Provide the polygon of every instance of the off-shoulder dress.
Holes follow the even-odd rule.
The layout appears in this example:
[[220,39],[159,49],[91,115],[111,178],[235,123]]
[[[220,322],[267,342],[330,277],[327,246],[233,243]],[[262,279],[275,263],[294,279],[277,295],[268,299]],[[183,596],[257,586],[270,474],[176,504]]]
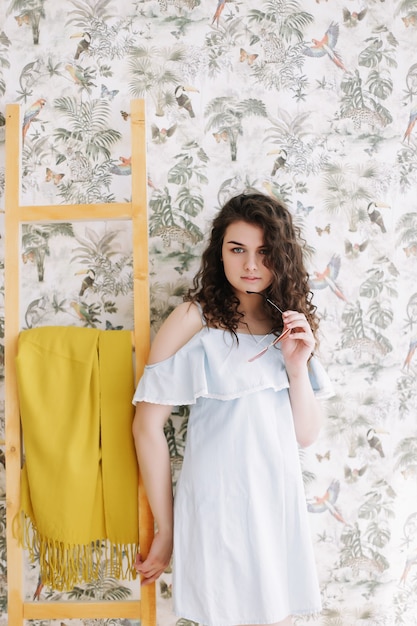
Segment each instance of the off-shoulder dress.
[[[274,337],[261,337],[240,333],[237,341],[229,332],[205,326],[173,356],[161,362],[146,367],[133,400],[166,405],[191,405],[183,465],[175,493],[173,581],[174,610],[177,616],[209,626],[226,626],[275,623],[290,615],[318,613],[322,607],[309,527],[298,451],[288,390],[289,384],[279,344],[254,362],[248,360]],[[317,397],[325,398],[332,395],[331,383],[321,364],[313,356],[309,363],[310,380]]]

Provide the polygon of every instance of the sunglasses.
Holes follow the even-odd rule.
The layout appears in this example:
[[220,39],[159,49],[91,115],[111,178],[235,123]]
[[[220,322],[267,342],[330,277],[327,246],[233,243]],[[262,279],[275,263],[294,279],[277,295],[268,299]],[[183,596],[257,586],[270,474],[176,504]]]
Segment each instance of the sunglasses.
[[[269,344],[265,347],[258,353],[249,359],[248,358],[248,362],[252,362],[264,355],[269,349],[274,346],[286,337],[291,331],[291,329],[286,329],[282,334],[277,337]],[[275,303],[266,296],[259,292],[247,291],[246,293],[250,294],[259,295],[267,302],[276,309],[283,315],[283,311]]]

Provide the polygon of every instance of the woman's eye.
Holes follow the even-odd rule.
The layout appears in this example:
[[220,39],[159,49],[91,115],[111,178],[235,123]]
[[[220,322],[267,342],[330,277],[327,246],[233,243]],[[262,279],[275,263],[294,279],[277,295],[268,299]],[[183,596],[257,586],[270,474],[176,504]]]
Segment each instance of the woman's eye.
[[232,248],[232,252],[237,253],[241,253],[243,252],[243,248],[239,247],[234,247],[236,248]]
[[260,254],[263,255],[267,255],[269,254],[269,250],[267,249],[262,249],[261,251],[260,249]]

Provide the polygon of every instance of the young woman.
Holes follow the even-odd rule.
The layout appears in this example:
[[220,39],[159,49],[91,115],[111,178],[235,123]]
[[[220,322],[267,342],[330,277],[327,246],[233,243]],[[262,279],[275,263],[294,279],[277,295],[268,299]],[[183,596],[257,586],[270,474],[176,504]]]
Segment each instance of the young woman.
[[[174,544],[174,610],[178,616],[209,626],[236,626],[246,624],[291,624],[291,615],[317,613],[321,609],[297,446],[309,446],[317,437],[323,417],[316,397],[332,395],[327,375],[313,356],[318,322],[311,299],[300,240],[288,210],[269,197],[253,192],[230,199],[214,219],[210,240],[202,258],[202,264],[185,302],[177,307],[162,326],[153,343],[147,367],[134,396],[137,406],[133,429],[139,464],[158,530],[146,559],[138,557],[136,566],[144,585],[157,579],[169,563]],[[163,429],[174,405],[191,405],[185,455],[175,497],[174,516],[169,453]]]

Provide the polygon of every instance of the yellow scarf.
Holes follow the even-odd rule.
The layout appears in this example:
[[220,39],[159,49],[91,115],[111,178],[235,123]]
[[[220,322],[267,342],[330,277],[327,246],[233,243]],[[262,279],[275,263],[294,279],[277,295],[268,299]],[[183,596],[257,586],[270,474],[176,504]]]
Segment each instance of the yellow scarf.
[[133,413],[132,399],[134,390],[131,337],[130,331],[102,331],[91,328],[65,327],[41,327],[20,332],[16,365],[25,457],[21,478],[21,509],[23,524],[19,536],[32,561],[39,557],[41,581],[56,590],[69,590],[77,584],[98,579],[101,559],[106,558],[108,575],[118,578],[135,578],[134,560],[138,545],[138,470],[131,428]]

